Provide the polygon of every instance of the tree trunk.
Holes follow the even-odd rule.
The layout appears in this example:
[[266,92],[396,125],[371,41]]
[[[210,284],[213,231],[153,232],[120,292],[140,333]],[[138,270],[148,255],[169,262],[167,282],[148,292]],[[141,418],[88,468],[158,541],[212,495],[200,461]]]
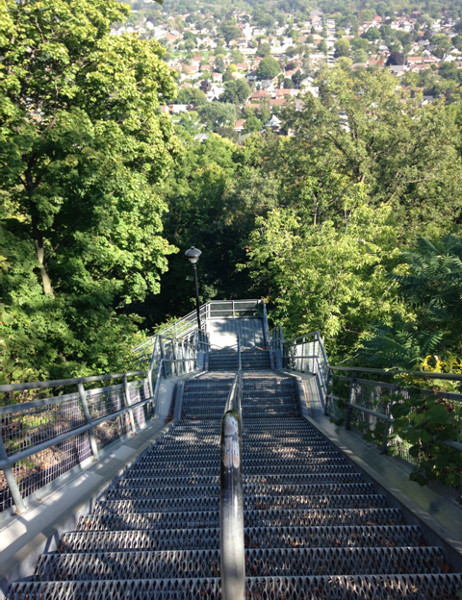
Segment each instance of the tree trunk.
[[34,228],[34,243],[35,245],[37,258],[40,266],[40,272],[43,290],[45,295],[49,295],[54,296],[50,278],[46,269],[44,248],[43,241],[43,236],[38,230]]

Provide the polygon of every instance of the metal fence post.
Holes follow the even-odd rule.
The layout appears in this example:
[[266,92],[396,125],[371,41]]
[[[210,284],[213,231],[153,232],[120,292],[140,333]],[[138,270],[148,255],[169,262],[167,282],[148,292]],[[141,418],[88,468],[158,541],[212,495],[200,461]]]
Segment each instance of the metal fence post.
[[[92,425],[92,423],[87,401],[87,393],[84,388],[83,384],[80,382],[78,385],[78,390],[80,398],[85,419],[88,425]],[[99,454],[95,435],[93,426],[89,430],[90,445],[92,453],[95,460],[99,460]]]
[[165,359],[164,346],[163,339],[161,335],[159,335],[159,349],[160,353],[161,361],[163,372],[164,377],[166,377],[165,362],[163,362],[164,357]]
[[9,461],[7,453],[1,437],[0,435],[0,459],[8,461],[8,465],[3,468],[6,481],[17,512],[23,512],[26,508],[22,498],[20,490],[15,477],[13,471],[11,464]]
[[351,377],[349,393],[349,396],[347,404],[347,411],[345,423],[345,429],[350,431],[351,427],[351,423],[352,403],[354,403],[356,390],[355,391],[356,376],[356,372],[353,372]]
[[124,376],[124,394],[123,392],[125,406],[128,408],[128,412],[131,429],[134,436],[136,433],[136,428],[133,411],[130,407],[130,393],[128,381],[126,373]]
[[[385,427],[384,435],[380,451],[380,454],[386,454],[388,449],[388,438],[391,426],[391,421],[387,419]],[[391,416],[391,410],[394,403],[392,395],[387,405],[386,411],[386,415],[390,420]],[[399,386],[396,386],[391,394],[399,392]]]

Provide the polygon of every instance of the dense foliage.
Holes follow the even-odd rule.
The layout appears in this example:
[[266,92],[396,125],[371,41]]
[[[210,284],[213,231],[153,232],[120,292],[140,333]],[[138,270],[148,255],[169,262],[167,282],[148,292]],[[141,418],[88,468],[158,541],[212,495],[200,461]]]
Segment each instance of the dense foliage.
[[[2,195],[1,241],[2,321],[0,326],[3,379],[10,381],[118,368],[138,324],[149,327],[193,307],[192,273],[181,252],[170,258],[168,273],[166,255],[194,244],[204,250],[199,266],[202,302],[217,297],[265,296],[275,322],[283,324],[287,335],[320,329],[332,359],[374,361],[416,365],[428,355],[460,354],[460,317],[454,308],[460,300],[461,138],[462,113],[458,102],[424,104],[412,78],[400,87],[390,72],[352,71],[347,62],[317,75],[320,97],[308,96],[280,114],[284,136],[255,132],[240,145],[231,139],[240,104],[251,90],[242,80],[228,79],[221,99],[208,103],[202,91],[183,88],[178,100],[196,109],[180,117],[176,138],[171,121],[158,113],[159,103],[175,95],[174,78],[162,59],[163,50],[155,40],[140,40],[132,34],[109,36],[111,22],[123,22],[129,11],[121,2],[12,0],[2,5],[0,84]],[[269,117],[262,102],[258,109],[247,111],[246,132],[258,131]],[[231,17],[222,21],[221,35],[234,39],[236,25]],[[369,39],[353,39],[353,51],[362,52]],[[252,18],[266,20],[257,2]],[[445,271],[435,288],[434,269]]]
[[2,297],[0,335],[2,381],[66,376],[119,367],[137,329],[125,308],[134,300],[142,300],[148,292],[159,291],[159,274],[166,269],[166,257],[174,249],[161,234],[165,205],[154,188],[169,166],[178,146],[170,120],[159,115],[159,103],[175,94],[174,77],[162,59],[163,49],[156,41],[144,41],[133,35],[111,36],[111,23],[126,19],[130,8],[113,0],[20,0],[7,0],[0,7],[0,154],[1,240],[0,244]]

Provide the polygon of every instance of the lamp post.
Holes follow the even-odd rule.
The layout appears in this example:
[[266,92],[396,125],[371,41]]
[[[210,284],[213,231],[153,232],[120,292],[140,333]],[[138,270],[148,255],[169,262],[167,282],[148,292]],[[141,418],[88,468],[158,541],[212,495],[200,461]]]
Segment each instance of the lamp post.
[[201,331],[200,311],[199,306],[199,293],[198,284],[197,267],[197,263],[202,252],[198,249],[191,245],[191,248],[186,251],[185,255],[189,260],[193,267],[195,284],[196,298],[197,323],[199,332]]

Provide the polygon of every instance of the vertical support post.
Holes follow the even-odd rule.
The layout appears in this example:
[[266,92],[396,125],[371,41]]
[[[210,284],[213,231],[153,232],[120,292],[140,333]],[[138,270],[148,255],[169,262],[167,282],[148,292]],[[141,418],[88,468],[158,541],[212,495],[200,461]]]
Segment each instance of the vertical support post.
[[263,321],[263,328],[264,344],[265,348],[269,348],[268,329],[267,311],[265,302],[262,300],[261,302],[263,307],[262,311]]
[[12,466],[10,462],[4,445],[0,435],[0,459],[3,461],[7,461],[7,465],[3,469],[6,481],[14,504],[16,508],[16,512],[20,513],[27,509],[22,498],[20,490],[13,472]]
[[[83,384],[80,382],[78,385],[78,390],[83,411],[85,419],[88,425],[92,425],[92,423],[87,401],[87,393],[84,388]],[[94,460],[99,460],[99,454],[97,446],[96,439],[93,426],[89,430],[90,445]]]
[[172,355],[173,359],[172,368],[172,375],[178,375],[177,367],[177,363],[175,362],[177,359],[176,345],[177,343],[175,338],[173,341],[172,339]]
[[197,318],[198,330],[201,331],[200,307],[199,302],[199,289],[198,284],[197,265],[193,263],[194,279],[195,283],[196,303],[196,310]]
[[162,372],[164,376],[165,377],[166,377],[165,362],[164,364],[163,360],[165,356],[164,345],[163,340],[161,335],[159,335],[159,345],[160,355],[162,367]]
[[182,361],[181,363],[177,363],[177,374],[181,375],[185,373],[186,366],[185,359],[185,353],[184,338],[182,338],[180,342],[179,351],[179,356]]
[[[386,422],[383,440],[380,450],[380,454],[387,454],[388,446],[388,438],[390,431],[391,423],[388,419]],[[396,386],[392,392],[392,396],[387,404],[386,415],[389,420],[391,417],[391,410],[394,403],[393,398],[393,394],[399,392],[399,386]]]
[[238,355],[238,370],[241,371],[242,367],[241,346],[240,348],[240,338],[239,333],[237,337]]
[[353,372],[351,378],[350,384],[349,395],[347,406],[347,411],[345,425],[345,430],[351,430],[351,423],[352,403],[354,403],[356,390],[355,391],[356,381],[356,372]]
[[151,398],[153,397],[153,381],[152,383],[153,370],[151,366],[150,368],[147,375],[147,381],[150,399]]
[[127,374],[125,372],[124,377],[124,401],[125,405],[128,409],[128,412],[131,430],[134,436],[136,432],[135,420],[134,419],[133,411],[130,407],[130,395],[129,386],[127,378]]

